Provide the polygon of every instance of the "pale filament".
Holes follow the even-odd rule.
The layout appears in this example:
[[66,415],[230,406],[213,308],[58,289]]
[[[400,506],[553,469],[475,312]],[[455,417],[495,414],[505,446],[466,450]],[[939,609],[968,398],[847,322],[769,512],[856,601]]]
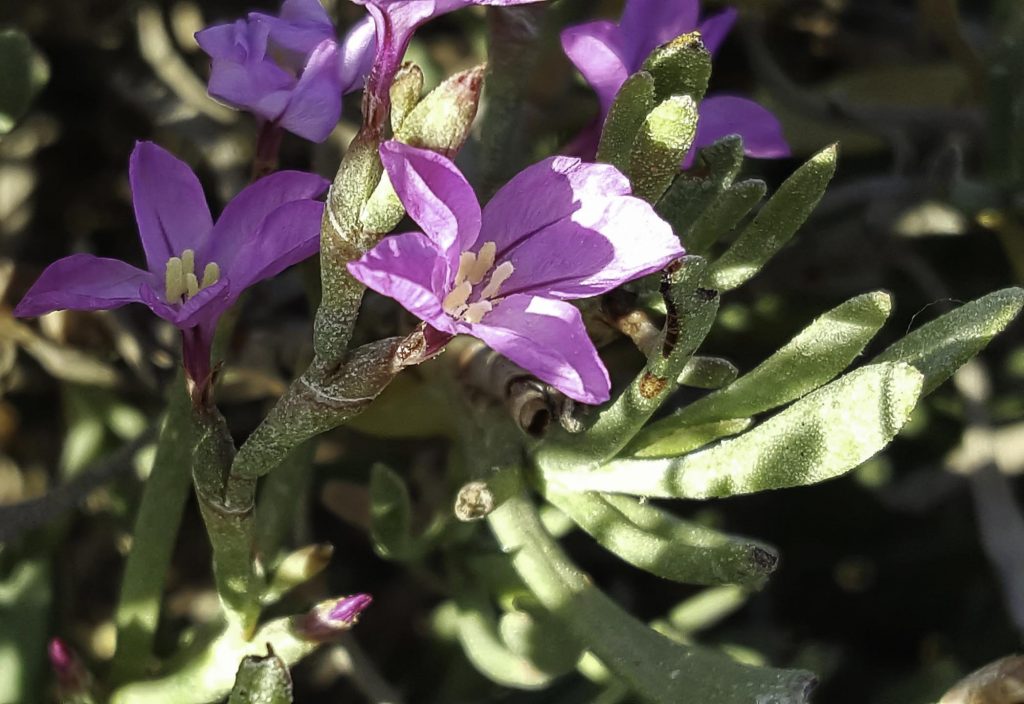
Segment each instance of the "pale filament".
[[167,262],[165,270],[165,297],[168,303],[179,303],[183,300],[189,300],[201,290],[216,283],[220,277],[219,266],[214,262],[207,263],[204,268],[202,280],[199,280],[195,272],[195,250],[187,249],[182,252],[181,257],[170,257]]
[[[504,262],[495,268],[496,246],[495,242],[485,242],[476,253],[468,252],[461,253],[457,270],[451,291],[446,295],[442,303],[443,310],[450,315],[469,323],[479,323],[493,308],[493,302],[500,292],[500,287],[514,274],[514,266],[509,262]],[[479,300],[469,303],[474,287],[483,282],[490,272],[490,279],[481,292]]]

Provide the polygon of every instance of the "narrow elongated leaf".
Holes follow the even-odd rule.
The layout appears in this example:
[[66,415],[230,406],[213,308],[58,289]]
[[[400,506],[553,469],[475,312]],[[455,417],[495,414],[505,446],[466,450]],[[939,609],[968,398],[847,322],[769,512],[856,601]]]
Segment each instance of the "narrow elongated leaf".
[[717,389],[733,382],[738,377],[738,370],[732,363],[725,359],[717,357],[694,356],[689,361],[678,378],[678,384],[685,386],[706,389]]
[[375,549],[381,556],[400,559],[408,552],[411,540],[411,502],[405,483],[395,472],[382,464],[375,464],[371,470],[369,494],[370,494],[371,534]]
[[688,425],[672,416],[649,426],[639,433],[623,451],[623,455],[634,457],[676,457],[693,451],[724,437],[736,435],[748,429],[752,421],[748,419],[732,419],[699,425]]
[[849,366],[885,323],[891,310],[891,297],[883,292],[874,292],[853,298],[821,316],[763,363],[728,386],[712,393],[686,407],[671,417],[652,425],[650,430],[656,431],[659,425],[678,427],[682,425],[702,425],[726,419],[747,418],[790,402],[831,380]]
[[962,306],[919,328],[888,348],[876,358],[875,362],[903,361],[916,367],[925,376],[924,393],[929,393],[953,374],[960,366],[987,346],[993,337],[1007,327],[1019,314],[1024,303],[1024,289],[1014,287],[997,291]]
[[691,228],[681,235],[687,251],[696,254],[702,254],[706,252],[725,235],[732,231],[764,196],[767,191],[767,185],[761,180],[746,180],[731,186],[714,199],[696,220]]
[[[670,517],[654,507],[644,507],[628,497],[618,497],[613,505],[611,498],[592,492],[570,493],[548,492],[547,497],[604,547],[632,565],[663,578],[682,583],[707,585],[738,584],[755,588],[761,587],[778,562],[777,554],[766,546],[745,539],[728,536],[706,528]],[[623,501],[633,502],[633,506],[623,506]]]
[[792,238],[820,200],[836,169],[837,150],[833,145],[814,156],[785,181],[726,252],[712,264],[709,272],[711,285],[721,291],[734,289],[747,281]]
[[467,592],[457,595],[458,616],[456,620],[457,636],[468,659],[480,672],[493,681],[506,687],[529,690],[545,688],[555,676],[542,671],[533,663],[509,649],[501,639],[492,607],[484,595],[473,592]]
[[729,136],[699,151],[695,166],[686,172],[679,174],[657,204],[657,212],[672,225],[675,232],[685,239],[686,235],[703,212],[722,192],[730,186],[741,168],[743,160],[743,142],[738,136]]
[[598,161],[611,164],[625,173],[629,166],[630,156],[636,137],[649,113],[657,106],[653,76],[645,72],[639,72],[629,77],[620,89],[606,119],[604,124],[597,156]]
[[672,96],[661,103],[647,115],[637,135],[631,151],[627,173],[633,186],[633,194],[651,203],[656,203],[666,191],[678,172],[683,156],[689,151],[696,133],[698,113],[695,101],[690,96]]
[[708,86],[712,68],[711,56],[704,45],[699,32],[692,32],[681,36],[655,49],[646,60],[641,69],[651,74],[655,82],[657,100],[664,100],[673,95],[688,95],[697,103],[703,98]]
[[558,675],[566,674],[574,669],[583,652],[582,648],[565,629],[563,625],[540,607],[536,606],[527,610],[516,610],[504,614],[499,621],[499,631],[503,641],[513,652],[527,659],[543,671]]
[[511,498],[491,514],[488,520],[503,549],[535,596],[607,669],[631,688],[639,701],[661,704],[692,702],[723,704],[768,704],[806,704],[816,681],[809,672],[752,667],[738,663],[712,650],[681,645],[656,632],[627,613],[596,587],[591,579],[572,564],[558,545],[544,530],[528,498],[524,494]]
[[908,419],[921,393],[923,375],[911,366],[903,363],[882,363],[861,368],[813,392],[764,423],[738,437],[681,458],[667,459],[620,459],[595,470],[544,472],[544,479],[554,491],[600,491],[655,497],[700,498],[722,497],[812,484],[831,479],[851,470],[886,446]]
[[267,656],[246,656],[242,661],[237,672],[235,684],[228,699],[228,704],[291,704],[293,700],[292,682],[287,665],[271,651]]

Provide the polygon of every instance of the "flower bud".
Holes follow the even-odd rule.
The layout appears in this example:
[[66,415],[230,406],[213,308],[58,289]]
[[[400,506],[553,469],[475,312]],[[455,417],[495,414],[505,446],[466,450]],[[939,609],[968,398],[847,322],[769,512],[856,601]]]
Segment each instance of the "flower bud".
[[75,652],[61,638],[52,638],[48,644],[47,652],[50,663],[56,678],[58,691],[61,701],[76,701],[80,697],[88,694],[92,684],[90,675],[82,662]]
[[293,552],[284,558],[274,573],[272,579],[263,599],[264,603],[272,603],[292,589],[311,580],[325,568],[330,560],[333,553],[333,546],[328,543],[307,546]]
[[395,131],[396,140],[413,146],[428,149],[453,159],[468,138],[471,125],[476,115],[482,90],[485,66],[481,65],[453,75],[428,94],[409,113]]
[[340,633],[353,627],[357,622],[360,615],[372,602],[372,597],[367,594],[357,594],[349,596],[322,602],[311,609],[305,617],[301,617],[298,629],[307,640],[319,641],[331,639]]

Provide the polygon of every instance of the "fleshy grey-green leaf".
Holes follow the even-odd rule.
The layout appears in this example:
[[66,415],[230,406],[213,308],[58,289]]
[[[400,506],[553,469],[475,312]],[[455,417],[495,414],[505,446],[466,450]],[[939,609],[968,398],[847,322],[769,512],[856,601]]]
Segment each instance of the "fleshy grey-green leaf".
[[629,77],[621,87],[614,101],[604,124],[597,156],[598,161],[614,165],[621,171],[626,172],[629,166],[630,155],[637,136],[647,116],[656,107],[654,80],[647,72],[640,72]]
[[913,365],[925,376],[924,393],[929,393],[949,377],[964,363],[979,352],[1019,314],[1024,303],[1024,289],[1014,287],[997,291],[964,305],[917,329],[882,352],[874,362],[902,361]]
[[738,369],[728,360],[718,357],[693,356],[689,361],[678,378],[679,385],[705,389],[718,389],[731,383],[738,377]]
[[743,144],[739,136],[729,136],[699,151],[695,165],[689,170],[678,175],[668,190],[659,201],[656,208],[659,214],[671,224],[675,232],[686,241],[686,236],[701,215],[720,194],[730,187],[743,163]]
[[672,96],[661,103],[647,115],[637,135],[631,151],[627,173],[631,180],[634,195],[654,204],[666,192],[679,170],[679,164],[692,145],[696,132],[698,115],[696,102],[690,96]]
[[752,422],[750,419],[732,419],[691,426],[675,416],[670,416],[660,421],[652,424],[641,431],[623,451],[623,455],[633,457],[676,457],[694,451],[719,439],[741,433],[749,428]]
[[837,150],[834,145],[815,155],[784,182],[726,252],[711,265],[709,275],[710,285],[720,291],[731,290],[746,282],[791,239],[819,202],[836,169]]
[[547,471],[542,478],[556,491],[601,491],[655,497],[700,498],[722,497],[812,484],[834,478],[856,467],[886,446],[907,421],[921,393],[923,375],[913,367],[903,363],[882,363],[861,368],[808,395],[769,420],[738,437],[681,458],[615,460],[598,469]]
[[547,497],[605,548],[627,562],[654,575],[680,583],[706,585],[737,584],[760,589],[779,560],[777,554],[766,546],[744,539],[730,536],[667,516],[657,508],[643,506],[629,497],[606,497],[594,492],[565,493],[548,491]]
[[821,316],[763,363],[731,384],[696,401],[662,422],[674,425],[701,425],[727,419],[747,418],[790,402],[831,380],[849,366],[885,323],[891,310],[891,297],[883,292],[874,292],[853,298]]
[[705,209],[689,229],[680,233],[682,240],[687,251],[694,254],[703,254],[724,236],[733,230],[749,213],[764,196],[767,191],[767,185],[761,180],[746,180],[729,187],[715,198]]
[[712,68],[711,57],[702,40],[699,31],[682,35],[655,49],[646,60],[641,69],[651,74],[655,81],[657,100],[661,101],[675,95],[688,95],[697,103],[703,98],[708,86]]

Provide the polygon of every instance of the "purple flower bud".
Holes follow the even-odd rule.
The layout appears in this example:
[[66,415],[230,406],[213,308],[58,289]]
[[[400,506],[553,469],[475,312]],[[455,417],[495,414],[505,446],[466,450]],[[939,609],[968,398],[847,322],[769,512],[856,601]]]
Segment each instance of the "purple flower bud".
[[316,641],[325,640],[335,637],[339,633],[350,629],[356,624],[360,615],[372,602],[372,597],[368,594],[356,594],[338,599],[321,602],[311,609],[304,617],[300,617],[297,629],[305,638]]
[[51,666],[56,677],[58,689],[63,698],[86,693],[92,685],[91,677],[81,660],[62,638],[55,637],[48,642],[47,652]]

